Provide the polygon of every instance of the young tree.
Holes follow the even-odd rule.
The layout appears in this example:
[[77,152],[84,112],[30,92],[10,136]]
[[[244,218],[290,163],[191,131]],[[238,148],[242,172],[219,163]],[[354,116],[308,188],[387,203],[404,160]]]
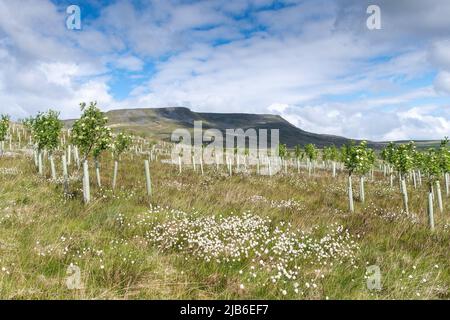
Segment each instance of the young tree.
[[83,161],[87,160],[90,155],[97,149],[98,150],[100,146],[108,144],[111,138],[111,129],[107,127],[108,118],[104,116],[104,113],[97,107],[97,103],[91,102],[88,107],[85,102],[80,104],[82,114],[80,119],[76,120],[71,131],[71,135],[72,143],[77,146],[81,154]]
[[365,187],[364,189],[365,176],[369,173],[373,166],[375,162],[375,155],[374,150],[367,147],[367,142],[363,141],[357,148],[359,155],[357,156],[358,164],[356,170],[360,177],[360,199],[363,204],[365,201]]
[[297,159],[301,159],[303,157],[304,153],[302,151],[301,147],[298,145],[296,145],[294,149],[294,154]]
[[307,144],[305,147],[305,152],[307,157],[309,161],[308,166],[309,171],[309,175],[311,175],[311,171],[314,166],[314,162],[317,158],[318,154],[318,150],[316,148],[314,144]]
[[115,189],[117,176],[118,168],[118,163],[120,159],[121,154],[127,150],[128,150],[132,142],[132,140],[131,136],[125,135],[125,134],[121,132],[116,137],[113,143],[112,144],[112,148],[114,159],[114,170],[112,188]]
[[98,143],[94,146],[93,151],[93,155],[95,163],[97,184],[99,188],[100,187],[101,187],[100,164],[99,159],[102,153],[110,148],[112,141],[112,135],[110,130],[106,130],[102,132],[104,135],[102,139],[100,139]]
[[406,183],[406,178],[407,174],[411,171],[414,165],[415,153],[415,146],[413,142],[406,144],[402,144],[396,147],[391,157],[390,157],[393,165],[398,173],[400,181],[402,195],[405,212],[409,215],[408,197]]
[[10,119],[8,115],[1,115],[0,118],[0,156],[4,155],[3,154],[4,144],[4,140],[5,142],[9,129],[10,123]]
[[431,148],[423,155],[422,170],[425,175],[427,179],[428,185],[428,212],[430,228],[434,231],[434,220],[433,199],[433,185],[437,180],[438,182],[442,172],[439,163],[439,154],[435,149]]
[[449,192],[450,178],[450,154],[449,141],[447,137],[445,139],[441,141],[441,146],[440,144],[439,152],[440,166],[444,175],[445,181],[446,195],[448,198],[450,191]]
[[322,150],[322,160],[328,164],[328,163],[330,160],[330,147],[325,146]]
[[305,154],[304,153],[299,145],[296,145],[294,149],[294,153],[296,160],[297,164],[297,168],[298,174],[300,171],[300,160],[302,160],[303,159]]
[[50,109],[47,113],[40,113],[33,119],[32,124],[32,128],[33,140],[36,145],[38,153],[39,171],[41,175],[43,174],[42,161],[42,153],[45,149],[49,153],[49,157],[51,168],[52,179],[56,180],[56,173],[54,160],[53,155],[54,151],[58,146],[61,140],[59,139],[63,125],[59,118],[59,113]]
[[393,172],[392,168],[394,160],[395,146],[393,142],[391,142],[382,150],[381,155],[382,160],[384,161],[388,171],[390,179],[390,186],[393,187]]
[[33,127],[34,118],[33,117],[30,117],[23,119],[20,121],[21,123],[24,127],[29,133],[32,133]]
[[282,166],[284,166],[285,173],[287,173],[287,169],[286,158],[288,155],[288,150],[286,144],[279,144],[278,147],[278,156],[281,158]]
[[278,147],[278,156],[283,159],[285,159],[287,155],[287,148],[286,144],[279,144]]
[[336,177],[336,161],[338,161],[339,157],[339,152],[335,145],[333,145],[329,147],[324,147],[323,152],[323,160],[329,162],[331,162],[332,168],[332,176],[335,177]]
[[354,212],[353,194],[352,185],[352,175],[356,172],[362,174],[367,173],[373,165],[374,155],[372,150],[367,147],[367,143],[364,141],[357,146],[352,142],[350,145],[346,145],[343,150],[342,154],[345,155],[344,164],[348,172],[348,186],[349,208],[350,212]]
[[108,121],[107,117],[105,117],[103,112],[97,107],[97,103],[91,102],[88,107],[85,102],[80,104],[81,110],[83,112],[80,118],[75,122],[71,131],[71,141],[78,149],[81,152],[83,165],[83,183],[84,199],[85,203],[90,203],[90,190],[88,164],[88,157],[96,150],[101,150],[103,146],[108,144],[111,138],[111,129],[106,126]]

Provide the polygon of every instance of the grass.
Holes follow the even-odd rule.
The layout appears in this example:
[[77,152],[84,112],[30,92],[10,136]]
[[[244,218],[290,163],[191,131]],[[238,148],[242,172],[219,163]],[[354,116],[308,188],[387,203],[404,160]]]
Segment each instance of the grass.
[[[121,160],[116,190],[110,190],[113,162],[107,155],[101,161],[103,189],[95,186],[95,171],[91,168],[92,203],[86,206],[82,203],[81,180],[73,179],[70,184],[71,197],[64,197],[62,185],[49,180],[49,164],[46,165],[46,178],[39,177],[30,156],[0,157],[0,297],[6,299],[332,299],[450,299],[450,269],[448,263],[450,256],[449,198],[444,196],[444,214],[435,209],[436,230],[432,233],[427,226],[425,187],[415,190],[409,183],[410,217],[401,211],[402,200],[397,187],[390,189],[388,179],[376,172],[374,181],[366,180],[366,204],[358,203],[358,178],[354,182],[356,205],[354,214],[347,213],[346,177],[343,172],[333,179],[329,171],[319,170],[310,178],[304,169],[299,175],[293,167],[287,175],[281,174],[272,177],[241,174],[228,177],[224,166],[220,172],[207,165],[204,176],[186,167],[180,175],[177,167],[155,161],[151,163],[152,182],[154,194],[150,200],[146,197],[143,156],[128,155]],[[382,290],[377,291],[367,290],[366,267],[377,264],[381,271]],[[80,289],[72,290],[67,288],[68,268],[71,264],[81,271]],[[247,241],[248,232],[254,225],[246,225],[246,215],[267,221],[254,231],[254,242]],[[297,271],[294,279],[281,275],[273,282],[278,273],[277,266]],[[348,231],[349,239],[342,233],[326,242],[336,225]],[[246,252],[233,261],[228,250],[236,247]],[[295,248],[305,245],[305,252],[296,253]],[[205,253],[218,255],[207,261]],[[261,238],[268,242],[266,254]],[[76,168],[72,166],[69,171],[76,176]],[[280,263],[271,266],[271,257]],[[264,267],[257,265],[263,259]]]

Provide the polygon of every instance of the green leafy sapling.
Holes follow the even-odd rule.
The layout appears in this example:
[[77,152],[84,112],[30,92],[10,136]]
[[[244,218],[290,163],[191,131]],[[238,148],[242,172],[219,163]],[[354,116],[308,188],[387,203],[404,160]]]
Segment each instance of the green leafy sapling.
[[397,146],[390,157],[390,160],[398,173],[399,174],[401,190],[405,212],[409,215],[408,198],[406,183],[406,177],[409,172],[414,168],[415,154],[416,152],[414,142],[411,142],[407,144],[402,144]]
[[386,167],[389,174],[390,182],[390,186],[393,187],[393,168],[395,149],[395,143],[391,142],[382,150],[381,155],[382,160],[385,162],[385,169]]
[[80,104],[82,114],[80,119],[76,120],[71,131],[71,140],[74,145],[78,147],[84,162],[91,155],[99,155],[102,150],[105,150],[106,146],[111,143],[111,129],[107,127],[108,119],[101,110],[97,107],[97,103],[91,102],[88,107],[85,102]]
[[334,178],[336,175],[336,161],[340,160],[339,159],[339,150],[335,147],[337,146],[333,145],[329,147],[324,147],[323,150],[322,157],[325,162],[331,162],[332,168],[332,174]]
[[450,153],[449,140],[447,136],[444,140],[442,140],[440,145],[439,152],[439,163],[442,171],[444,175],[445,181],[446,196],[448,197],[450,194],[449,186],[450,184]]
[[303,159],[305,155],[300,146],[298,145],[296,145],[294,149],[294,155],[296,159],[297,165],[297,171],[299,174],[300,170],[300,160],[302,160]]
[[311,171],[314,166],[314,163],[317,158],[318,154],[318,150],[316,148],[314,144],[307,144],[305,147],[305,153],[309,161],[308,164],[309,175],[311,175]]
[[360,177],[360,199],[363,204],[365,201],[365,191],[364,187],[365,177],[370,171],[372,169],[375,162],[375,151],[367,146],[367,142],[363,141],[357,148],[360,153],[358,157],[359,164],[356,170]]
[[61,140],[59,139],[63,125],[59,118],[59,113],[50,109],[47,113],[39,113],[34,119],[32,123],[33,133],[33,139],[35,142],[39,151],[48,150],[46,151],[53,152],[57,148]]
[[90,197],[89,175],[88,166],[88,157],[91,155],[98,155],[111,139],[111,129],[107,126],[108,118],[104,116],[104,113],[97,107],[97,103],[91,102],[88,107],[85,102],[80,104],[82,114],[80,119],[76,120],[71,131],[71,143],[76,146],[81,153],[83,165],[83,183],[84,199],[85,203],[90,203]]
[[294,154],[297,160],[298,159],[302,159],[304,157],[304,153],[302,151],[301,147],[298,145],[296,145],[294,149]]
[[43,175],[42,160],[42,153],[45,149],[49,154],[50,164],[51,166],[52,178],[56,180],[55,166],[54,161],[53,154],[59,145],[60,141],[60,136],[63,125],[59,118],[59,113],[53,110],[50,110],[45,113],[40,112],[32,121],[32,129],[33,141],[35,142],[38,154],[39,168],[39,173]]
[[131,136],[129,136],[121,132],[115,138],[113,142],[111,147],[113,152],[114,160],[114,169],[112,187],[114,190],[116,186],[118,168],[118,164],[121,156],[124,152],[128,150],[131,145],[132,141],[132,140]]
[[10,124],[10,117],[7,115],[1,115],[0,118],[0,156],[4,155],[3,154],[4,145],[4,141],[5,141],[9,130]]
[[285,159],[286,158],[288,153],[286,144],[279,144],[278,147],[278,156],[283,159]]
[[354,210],[353,196],[352,183],[352,176],[355,172],[362,176],[368,172],[371,168],[373,166],[374,156],[373,150],[369,149],[367,146],[367,142],[363,141],[359,145],[355,145],[354,142],[344,147],[342,154],[345,154],[344,164],[346,169],[348,172],[348,187],[349,205],[349,209],[352,213]]
[[423,155],[422,168],[421,168],[427,180],[428,188],[428,212],[430,228],[434,231],[434,221],[433,198],[433,185],[438,181],[441,176],[442,172],[439,161],[439,152],[432,148],[429,148]]
[[113,152],[114,158],[114,159],[119,160],[120,156],[131,147],[132,140],[131,136],[125,134],[121,132],[121,133],[117,134],[117,135],[114,140],[111,147]]

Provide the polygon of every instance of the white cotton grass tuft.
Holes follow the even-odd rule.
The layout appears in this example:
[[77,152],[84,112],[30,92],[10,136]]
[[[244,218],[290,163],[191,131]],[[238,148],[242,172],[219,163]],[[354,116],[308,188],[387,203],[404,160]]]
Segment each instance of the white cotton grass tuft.
[[[246,268],[238,270],[239,275],[254,285],[259,283],[265,286],[267,281],[273,285],[281,286],[280,293],[286,296],[289,292],[297,294],[300,290],[298,281],[304,277],[301,265],[313,265],[318,273],[304,286],[313,290],[319,286],[314,282],[316,278],[324,278],[319,269],[328,269],[333,265],[348,263],[355,266],[355,253],[359,248],[353,237],[343,226],[336,224],[330,225],[325,232],[316,228],[309,232],[298,231],[293,229],[290,223],[276,222],[245,211],[242,215],[222,216],[201,216],[196,213],[190,214],[179,211],[172,211],[172,216],[161,222],[157,218],[140,220],[139,227],[146,226],[145,237],[149,243],[156,245],[161,251],[174,251],[184,254],[188,257],[209,263],[228,264],[244,263]],[[162,208],[155,209],[160,212]]]

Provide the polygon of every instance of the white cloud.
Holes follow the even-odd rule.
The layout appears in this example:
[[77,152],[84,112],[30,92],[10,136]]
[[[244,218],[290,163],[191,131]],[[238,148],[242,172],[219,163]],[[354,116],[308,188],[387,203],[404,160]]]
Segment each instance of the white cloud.
[[[439,138],[450,132],[448,106],[442,106],[441,98],[450,92],[450,40],[448,35],[450,3],[432,0],[426,3],[416,0],[378,1],[382,11],[383,29],[379,32],[369,32],[365,26],[367,1],[354,0],[332,1],[287,1],[290,5],[278,10],[268,10],[271,0],[253,0],[184,2],[163,0],[145,1],[139,9],[128,1],[120,0],[101,8],[99,18],[87,21],[82,32],[71,32],[65,29],[61,9],[48,0],[0,1],[0,110],[19,117],[48,108],[60,109],[64,117],[77,116],[79,101],[97,100],[103,108],[128,107],[187,106],[199,111],[277,113],[304,130],[361,138],[380,139]],[[109,82],[115,80],[114,72],[131,72],[130,80],[149,79],[133,89],[123,101],[115,101]],[[155,64],[155,74],[144,74],[146,63]],[[433,84],[430,74],[437,74]]]
[[420,139],[428,139],[432,138],[437,139],[441,139],[449,134],[450,130],[450,119],[443,116],[433,116],[428,112],[436,107],[432,106],[422,106],[413,108],[398,114],[399,120],[398,126],[384,135],[384,140],[406,140],[412,137],[417,137]]
[[113,63],[118,69],[124,69],[130,71],[140,71],[142,70],[144,66],[144,62],[142,60],[135,56],[123,56],[125,57],[120,57],[116,59]]
[[288,104],[276,103],[275,103],[271,105],[267,108],[268,111],[278,113],[283,113],[289,106]]
[[434,83],[435,89],[439,92],[443,93],[450,94],[450,72],[445,71],[441,71],[437,76]]

